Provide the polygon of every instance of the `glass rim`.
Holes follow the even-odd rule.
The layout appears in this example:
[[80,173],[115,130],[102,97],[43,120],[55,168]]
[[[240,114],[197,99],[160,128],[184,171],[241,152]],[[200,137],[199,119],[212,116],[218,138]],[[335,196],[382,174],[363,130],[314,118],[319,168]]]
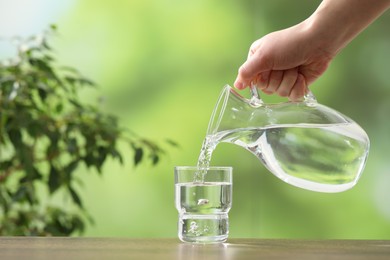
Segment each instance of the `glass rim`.
[[214,170],[227,170],[232,171],[233,167],[229,166],[210,166],[206,168],[204,168],[196,166],[175,166],[174,169],[177,170],[197,170],[201,169]]

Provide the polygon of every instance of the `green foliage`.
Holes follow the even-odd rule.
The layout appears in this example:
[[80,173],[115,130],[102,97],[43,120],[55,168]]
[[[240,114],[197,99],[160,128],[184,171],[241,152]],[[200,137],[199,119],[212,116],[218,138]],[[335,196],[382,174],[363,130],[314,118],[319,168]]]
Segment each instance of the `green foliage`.
[[[95,83],[82,76],[75,68],[56,66],[54,54],[46,39],[56,30],[53,25],[50,30],[44,34],[32,37],[20,43],[16,59],[5,61],[0,65],[0,235],[57,235],[66,236],[78,232],[83,232],[86,220],[92,221],[75,186],[77,170],[83,165],[90,169],[94,169],[101,175],[105,163],[109,159],[114,159],[124,164],[123,156],[118,148],[119,142],[128,142],[130,147],[134,152],[134,164],[137,165],[143,161],[150,160],[153,165],[157,164],[164,151],[160,146],[121,127],[116,116],[100,111],[97,106],[83,103],[78,97],[78,91],[84,87],[94,87]],[[49,199],[57,193],[62,193],[70,199],[70,206],[64,209],[50,205]],[[39,195],[40,186],[45,187],[49,198]]]

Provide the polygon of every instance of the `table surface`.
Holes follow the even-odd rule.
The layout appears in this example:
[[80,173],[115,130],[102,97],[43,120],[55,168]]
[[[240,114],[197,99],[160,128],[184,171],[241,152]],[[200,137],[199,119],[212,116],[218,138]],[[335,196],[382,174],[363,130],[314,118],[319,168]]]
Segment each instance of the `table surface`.
[[13,259],[107,259],[113,260],[120,259],[171,259],[186,260],[229,259],[298,259],[302,260],[309,259],[339,259],[361,259],[368,260],[383,259],[390,260],[390,240],[294,240],[272,239],[229,239],[226,243],[216,244],[191,244],[183,243],[176,239],[152,239],[118,238],[79,238],[41,237],[0,237],[0,260]]

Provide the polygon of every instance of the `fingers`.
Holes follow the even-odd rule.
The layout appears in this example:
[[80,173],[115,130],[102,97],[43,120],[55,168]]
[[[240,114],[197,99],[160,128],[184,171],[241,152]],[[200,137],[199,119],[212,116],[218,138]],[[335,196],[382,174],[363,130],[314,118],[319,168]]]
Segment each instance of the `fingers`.
[[260,89],[267,94],[271,94],[275,92],[278,88],[282,81],[283,77],[283,71],[279,71],[275,70],[270,72],[269,71],[269,76],[265,85],[260,84],[258,85]]
[[285,71],[279,70],[280,71],[275,70],[270,72],[269,74],[269,78],[267,84],[263,85],[259,85],[259,87],[264,93],[269,94],[277,93],[279,95],[285,97],[289,96],[290,93],[298,77],[298,70],[296,69],[290,69]]
[[275,70],[270,72],[265,72],[260,75],[257,80],[257,85],[264,93],[269,94],[273,94],[275,93],[283,97],[289,97],[289,100],[296,101],[303,97],[305,93],[307,88],[305,79],[303,75],[298,72],[298,69],[297,68],[284,71],[279,71]]
[[303,97],[306,93],[307,91],[307,87],[305,79],[303,75],[302,74],[298,74],[298,77],[289,95],[289,99],[292,101],[297,101]]
[[290,93],[298,77],[298,70],[296,69],[290,69],[285,71],[284,72],[283,77],[281,82],[279,86],[276,91],[280,96],[285,97],[289,96]]

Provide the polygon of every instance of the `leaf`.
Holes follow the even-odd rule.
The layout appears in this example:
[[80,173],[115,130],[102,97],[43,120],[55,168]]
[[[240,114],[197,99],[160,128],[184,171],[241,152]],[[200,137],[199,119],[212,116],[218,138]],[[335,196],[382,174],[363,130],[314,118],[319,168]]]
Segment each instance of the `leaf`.
[[69,191],[73,201],[75,203],[81,208],[83,208],[82,202],[79,196],[73,188],[69,185],[68,188]]
[[110,153],[113,158],[117,158],[122,165],[124,161],[123,162],[123,158],[122,156],[117,150],[113,148],[113,149],[110,150]]
[[48,159],[50,159],[54,158],[58,155],[60,151],[59,150],[58,143],[56,142],[51,142],[49,146],[47,147],[46,151],[46,155]]
[[63,103],[58,103],[55,108],[56,113],[61,113],[63,110]]
[[95,86],[95,83],[92,81],[88,79],[84,78],[79,78],[78,81],[81,85],[94,86]]
[[77,139],[75,138],[70,138],[67,142],[67,150],[70,154],[74,154],[78,152]]
[[9,138],[15,149],[15,150],[19,149],[19,147],[22,143],[22,136],[20,131],[16,129],[11,129],[8,133]]
[[32,183],[28,183],[26,187],[26,197],[30,205],[32,205],[36,204],[36,198],[35,191],[34,187]]
[[32,137],[35,138],[36,138],[42,135],[44,129],[43,128],[39,121],[35,120],[35,121],[33,120],[28,124],[26,129],[28,134]]
[[101,168],[105,161],[107,157],[108,152],[109,152],[107,148],[103,146],[99,146],[97,150],[97,155],[95,159],[96,161],[96,166],[99,172],[101,171]]
[[29,61],[30,64],[35,67],[46,73],[46,75],[48,78],[55,79],[57,78],[54,72],[52,67],[50,66],[48,62],[41,59],[34,58],[30,58]]
[[180,147],[178,143],[170,139],[166,139],[166,142],[172,146],[175,147]]
[[[0,173],[2,173],[4,172],[9,168],[13,166],[13,161],[11,160],[4,160],[6,161],[1,161],[0,164]],[[1,177],[1,174],[0,175]]]
[[9,201],[9,194],[8,196],[7,192],[4,192],[4,188],[3,187],[0,191],[0,204],[2,208],[4,214],[7,215],[8,212],[10,208],[9,205],[10,204]]
[[21,201],[25,200],[26,198],[27,193],[27,189],[25,185],[20,185],[22,186],[19,186],[18,190],[12,195],[12,199],[14,202]]
[[49,27],[52,31],[56,31],[58,28],[56,24],[50,24]]
[[149,157],[151,157],[152,163],[153,165],[157,165],[159,161],[160,158],[159,157],[157,154],[153,154]]
[[38,92],[39,96],[43,103],[45,101],[48,95],[47,96],[47,92],[46,90],[42,88],[38,88]]
[[46,40],[45,38],[42,42],[42,47],[46,49],[47,50],[51,50],[51,48],[47,41]]
[[32,171],[25,176],[20,179],[19,182],[21,184],[28,182],[33,182],[34,180],[38,180],[42,179],[42,174],[34,167],[32,167]]
[[50,170],[48,183],[49,189],[50,194],[53,194],[61,185],[60,173],[51,163],[50,168]]
[[69,102],[75,106],[76,108],[83,109],[83,107],[77,100],[73,99],[69,99]]
[[79,159],[77,159],[71,162],[66,166],[65,166],[64,170],[65,176],[66,179],[69,184],[72,179],[72,173],[77,169],[79,161]]
[[91,155],[93,154],[88,153],[85,157],[82,158],[88,168],[94,165],[95,163],[95,158]]
[[34,163],[33,149],[27,145],[21,144],[18,151],[17,150],[17,155],[19,155],[19,159],[28,178],[29,179],[31,179],[31,177],[36,175],[36,170],[33,165]]
[[84,232],[85,228],[85,227],[84,223],[82,219],[76,216],[75,215],[72,219],[72,225],[74,228],[74,230],[79,230],[80,233]]
[[43,60],[47,62],[50,62],[55,60],[55,58],[53,56],[46,54],[43,56]]
[[137,166],[142,160],[143,156],[144,152],[143,154],[143,149],[139,147],[135,148],[134,149],[134,165]]
[[71,76],[66,76],[65,78],[66,82],[67,82],[72,85],[74,85],[77,80],[77,79]]
[[60,69],[66,71],[77,74],[79,74],[78,70],[75,68],[68,66],[61,66]]

